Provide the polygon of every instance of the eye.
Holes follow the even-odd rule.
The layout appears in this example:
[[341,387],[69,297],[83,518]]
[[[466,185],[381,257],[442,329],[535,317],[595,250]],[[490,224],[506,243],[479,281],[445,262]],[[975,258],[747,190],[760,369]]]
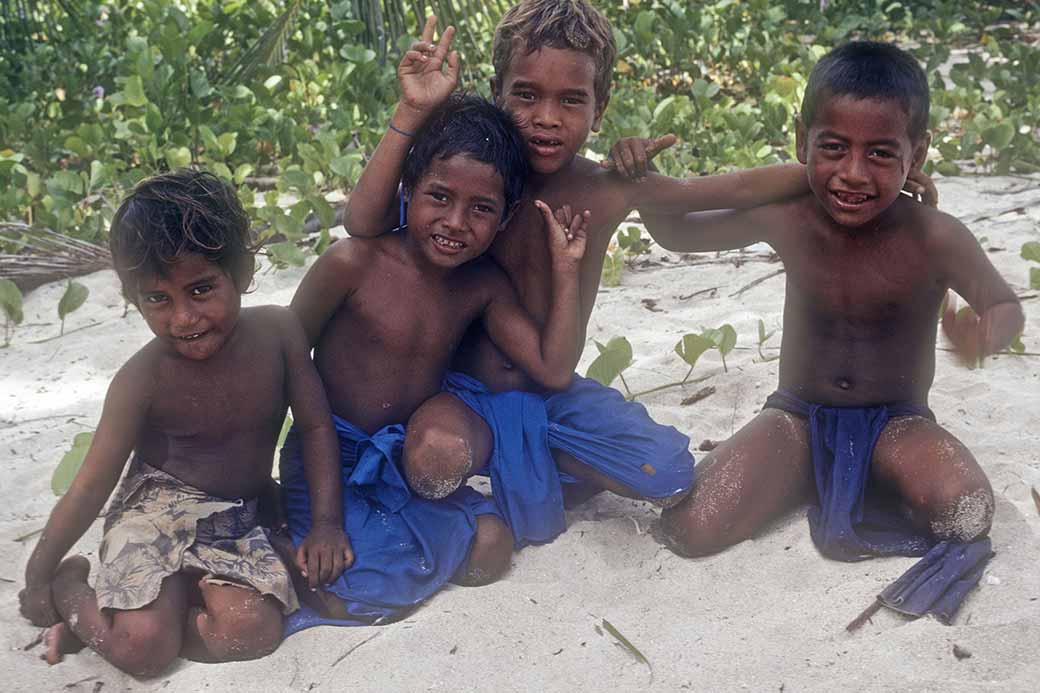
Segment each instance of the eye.
[[474,210],[482,214],[493,214],[496,212],[495,208],[488,205],[478,204],[474,206]]
[[151,293],[143,296],[143,302],[154,305],[162,304],[168,300],[168,298],[165,294],[157,293]]
[[895,154],[887,150],[877,149],[872,152],[874,156],[886,159],[895,157]]
[[533,92],[522,90],[518,91],[514,91],[513,96],[523,101],[529,101],[534,100],[535,96]]
[[428,191],[427,195],[432,198],[438,202],[446,202],[448,198],[447,194],[437,191]]
[[577,97],[565,97],[560,100],[565,105],[579,106],[585,103],[584,99]]
[[214,288],[210,285],[201,285],[191,288],[191,295],[195,297],[203,295],[211,291]]
[[842,149],[842,145],[838,143],[834,142],[824,142],[819,144],[819,148],[826,151],[839,151]]

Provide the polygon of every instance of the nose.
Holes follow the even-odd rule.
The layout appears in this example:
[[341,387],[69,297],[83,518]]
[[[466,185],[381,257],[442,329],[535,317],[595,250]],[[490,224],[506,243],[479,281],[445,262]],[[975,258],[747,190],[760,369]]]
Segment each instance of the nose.
[[555,128],[560,126],[560,119],[558,111],[555,105],[551,99],[541,99],[535,107],[532,116],[532,123],[536,126],[544,128]]
[[455,231],[462,229],[465,223],[465,213],[464,206],[460,204],[453,204],[446,212],[443,218],[442,223],[446,230]]
[[840,170],[841,179],[851,185],[859,185],[867,183],[869,179],[866,154],[853,151],[844,159],[844,164]]
[[179,331],[193,327],[198,322],[199,318],[198,312],[195,310],[190,301],[180,301],[175,304],[171,323],[174,328]]

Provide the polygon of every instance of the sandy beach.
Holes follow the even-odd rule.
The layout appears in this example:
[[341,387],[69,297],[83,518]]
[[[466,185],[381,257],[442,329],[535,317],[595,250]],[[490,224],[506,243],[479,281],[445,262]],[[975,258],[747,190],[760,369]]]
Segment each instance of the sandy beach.
[[[18,615],[17,595],[35,538],[19,539],[41,528],[55,500],[50,488],[51,473],[77,433],[94,429],[112,374],[152,336],[135,309],[126,315],[115,272],[105,271],[77,279],[91,290],[86,306],[69,316],[61,339],[56,308],[64,283],[45,285],[26,296],[24,321],[0,356],[0,667],[0,689],[7,691],[133,691],[486,690],[825,691],[835,690],[1034,691],[1040,682],[1040,515],[1029,490],[1040,485],[1040,338],[1040,292],[1028,290],[1029,263],[1018,255],[1023,242],[1040,239],[1040,178],[940,178],[940,207],[962,219],[980,238],[992,261],[1024,301],[1026,356],[999,355],[975,371],[958,366],[941,337],[930,404],[941,423],[969,446],[989,476],[997,501],[992,537],[996,555],[952,626],[881,612],[855,634],[843,627],[916,559],[894,558],[847,564],[823,559],[810,541],[804,509],[791,513],[766,534],[711,557],[692,560],[677,557],[651,536],[660,511],[647,504],[604,494],[568,513],[569,531],[550,544],[518,551],[504,580],[484,588],[448,587],[405,620],[385,627],[311,629],[289,638],[276,653],[262,660],[214,666],[181,661],[157,679],[137,682],[87,650],[52,668],[40,660],[39,630]],[[640,397],[656,418],[689,434],[694,452],[704,440],[723,440],[754,415],[777,383],[777,364],[758,355],[758,320],[776,332],[761,351],[768,357],[778,354],[784,279],[767,246],[721,255],[680,256],[654,247],[625,271],[620,287],[602,288],[592,320],[581,373],[597,353],[591,341],[626,335],[634,348],[634,365],[623,375],[634,392],[679,381],[688,369],[672,350],[682,334],[730,323],[738,332],[738,347],[727,357],[728,373],[716,352],[703,355],[688,384]],[[288,303],[304,271],[263,269],[244,304]],[[74,549],[96,560],[100,520]],[[710,384],[715,393],[686,407],[681,401]],[[619,642],[619,634],[646,658],[641,660]]]

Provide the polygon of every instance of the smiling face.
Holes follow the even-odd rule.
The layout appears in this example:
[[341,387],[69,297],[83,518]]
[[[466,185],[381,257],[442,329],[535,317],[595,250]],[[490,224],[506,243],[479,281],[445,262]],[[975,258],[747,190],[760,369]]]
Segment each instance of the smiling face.
[[584,144],[591,130],[598,130],[606,104],[597,104],[595,96],[596,64],[591,56],[573,49],[542,48],[528,54],[522,47],[515,47],[509,66],[500,82],[493,80],[492,87],[497,103],[515,116],[527,147],[529,162],[536,173],[544,175],[557,172],[569,164]]
[[506,215],[503,178],[491,164],[475,160],[465,155],[457,155],[446,158],[434,158],[409,195],[407,217],[408,235],[424,258],[436,266],[444,268],[456,267],[483,254],[491,244],[500,226],[504,225]]
[[239,313],[241,295],[232,279],[215,263],[198,254],[189,252],[180,255],[176,261],[167,266],[167,277],[153,276],[142,278],[137,286],[137,305],[152,332],[171,347],[177,354],[192,360],[204,360],[216,354],[229,339],[235,327]]
[[797,144],[799,160],[806,165],[810,188],[825,211],[838,224],[849,227],[860,227],[876,218],[895,202],[911,170],[922,165],[927,152],[928,136],[914,143],[908,134],[909,116],[895,99],[863,99],[850,96],[829,97],[819,108],[809,129],[799,122]]

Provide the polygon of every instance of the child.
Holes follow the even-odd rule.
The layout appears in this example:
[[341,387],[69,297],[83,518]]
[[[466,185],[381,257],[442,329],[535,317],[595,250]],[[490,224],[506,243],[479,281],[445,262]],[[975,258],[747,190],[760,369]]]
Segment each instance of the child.
[[[545,387],[565,388],[571,377],[570,361],[579,330],[578,268],[584,248],[587,213],[573,216],[565,230],[543,203],[537,202],[549,236],[541,238],[550,251],[549,286],[553,302],[543,330],[525,313],[502,270],[482,255],[509,219],[520,196],[526,171],[522,139],[509,115],[482,99],[457,95],[445,101],[416,134],[404,169],[403,190],[409,202],[404,225],[374,239],[349,238],[334,244],[309,269],[291,302],[315,348],[314,360],[329,393],[343,460],[346,528],[357,550],[358,560],[311,605],[320,614],[291,624],[292,629],[318,623],[369,623],[397,615],[405,607],[419,603],[452,577],[469,585],[490,582],[507,569],[513,545],[505,527],[483,495],[467,487],[440,494],[441,501],[413,497],[397,466],[399,456],[410,454],[414,410],[439,391],[456,348],[469,324],[477,320],[510,358]],[[302,538],[310,512],[293,434],[283,449],[281,472],[290,528],[295,540]],[[467,452],[475,461],[487,453],[475,447]],[[412,486],[420,488],[430,480],[413,477]]]
[[[517,289],[528,312],[544,323],[552,306],[549,280],[550,254],[541,236],[524,231],[538,220],[532,199],[596,210],[588,230],[588,248],[580,268],[581,328],[568,355],[567,367],[575,367],[585,342],[585,329],[596,298],[605,252],[614,230],[634,208],[680,213],[697,209],[750,206],[800,193],[806,188],[801,168],[795,164],[719,176],[678,180],[650,173],[646,184],[631,181],[578,154],[591,130],[597,130],[609,100],[611,75],[616,53],[612,30],[607,20],[584,0],[526,0],[506,12],[495,33],[493,57],[496,75],[491,84],[496,101],[518,118],[532,171],[525,196],[506,230],[496,239],[489,252]],[[415,489],[430,497],[449,491],[466,475],[484,466],[458,454],[452,469],[441,442],[465,440],[476,450],[492,450],[492,467],[509,468],[501,459],[518,437],[537,442],[531,454],[554,456],[571,502],[603,489],[671,505],[688,493],[694,479],[688,438],[671,427],[655,424],[640,404],[626,401],[616,390],[577,376],[569,389],[547,395],[479,330],[472,330],[462,345],[454,366],[473,377],[451,379],[449,390],[425,403],[411,419],[410,433],[417,444],[405,461],[410,476],[440,480]],[[449,50],[454,30],[449,26],[435,46],[432,41],[436,18],[432,17],[398,73],[403,95],[389,128],[359,180],[347,208],[345,223],[352,236],[382,234],[397,213],[396,187],[413,132],[457,84],[458,56]],[[544,410],[536,430],[509,427],[511,409]],[[554,514],[556,532],[562,531],[562,506],[531,508],[531,514]],[[553,537],[542,534],[529,540],[543,542]]]
[[[884,554],[920,555],[937,540],[969,543],[987,534],[993,515],[993,495],[987,478],[967,448],[937,423],[927,404],[935,367],[935,322],[948,287],[964,297],[981,318],[975,337],[954,336],[959,349],[983,356],[1004,349],[1023,328],[1023,316],[1018,299],[987,258],[972,234],[956,219],[899,195],[909,173],[922,167],[928,148],[929,91],[924,72],[912,57],[891,45],[854,41],[831,52],[814,67],[807,86],[797,132],[798,157],[805,164],[811,193],[782,203],[700,219],[691,214],[692,228],[657,229],[657,238],[669,249],[692,251],[738,248],[761,240],[770,243],[785,263],[787,281],[779,389],[766,400],[766,408],[703,461],[695,490],[683,503],[663,513],[664,527],[677,551],[689,555],[709,554],[750,537],[790,508],[815,494],[817,506],[809,513],[813,539],[825,555],[849,561]],[[916,531],[908,531],[862,507],[864,488],[872,498],[886,492],[900,501]],[[975,582],[982,567],[973,563]]]
[[[283,615],[298,607],[288,572],[257,522],[257,497],[269,482],[274,448],[289,404],[303,439],[315,513],[297,557],[300,569],[322,582],[334,579],[352,559],[351,547],[342,530],[335,445],[326,398],[310,357],[305,335],[294,315],[287,309],[270,306],[240,309],[240,298],[255,271],[247,217],[231,188],[210,174],[185,170],[143,180],[117,210],[111,229],[111,253],[126,296],[137,306],[155,337],[120,369],[110,386],[96,434],[80,470],[67,493],[57,503],[26,568],[26,587],[20,594],[22,614],[38,625],[49,625],[47,660],[53,664],[85,643],[117,667],[135,676],[156,676],[179,655],[202,662],[257,658],[274,650],[282,640]],[[131,452],[134,458],[107,511],[95,589],[88,586],[89,561],[80,555],[58,562],[92,523],[111,494]]]

